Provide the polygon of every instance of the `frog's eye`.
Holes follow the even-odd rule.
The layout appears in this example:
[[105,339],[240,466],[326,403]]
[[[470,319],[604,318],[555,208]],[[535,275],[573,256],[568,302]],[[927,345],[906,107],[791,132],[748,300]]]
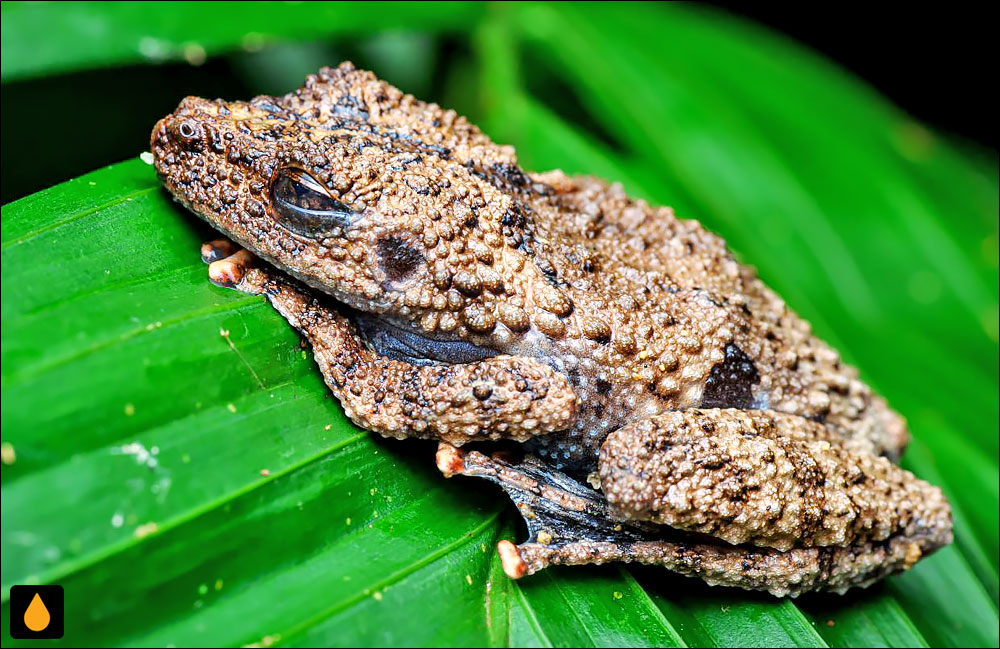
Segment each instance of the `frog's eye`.
[[276,175],[272,187],[272,202],[275,219],[284,227],[297,234],[311,238],[328,236],[348,227],[360,216],[341,202],[331,197],[327,191],[319,182],[299,169],[281,169]]

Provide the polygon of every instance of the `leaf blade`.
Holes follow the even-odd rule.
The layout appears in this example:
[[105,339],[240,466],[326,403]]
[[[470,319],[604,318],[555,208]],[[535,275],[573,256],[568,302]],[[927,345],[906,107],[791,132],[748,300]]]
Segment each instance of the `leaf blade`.
[[482,8],[474,3],[424,3],[390,2],[377,12],[371,12],[360,2],[316,2],[307,4],[262,1],[250,9],[237,10],[226,2],[179,3],[159,2],[83,2],[57,6],[53,3],[3,2],[0,77],[3,82],[90,68],[184,60],[196,66],[208,56],[233,50],[257,51],[267,44],[287,40],[312,40],[333,35],[368,33],[378,30],[419,29],[426,31],[455,31],[475,20]]

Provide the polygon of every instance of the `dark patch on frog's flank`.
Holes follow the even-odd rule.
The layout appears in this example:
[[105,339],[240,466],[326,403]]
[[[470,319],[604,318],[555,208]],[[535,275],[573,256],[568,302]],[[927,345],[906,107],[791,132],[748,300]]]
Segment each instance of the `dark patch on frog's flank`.
[[424,255],[419,251],[400,238],[389,234],[379,239],[377,243],[377,252],[381,268],[385,272],[387,280],[391,282],[397,282],[402,281],[413,274],[425,261]]
[[[563,544],[583,539],[594,542],[632,543],[646,541],[667,534],[682,535],[674,530],[640,522],[623,522],[611,516],[606,501],[599,492],[587,487],[563,473],[555,471],[535,457],[508,450],[492,458],[480,457],[484,464],[493,464],[509,473],[500,476],[494,471],[478,473],[475,454],[466,460],[465,475],[478,475],[501,486],[518,508],[528,528],[529,543],[539,542],[539,534],[548,535],[547,545],[558,547]],[[519,476],[520,480],[511,480],[512,476]]]
[[725,347],[725,359],[713,366],[705,385],[701,406],[703,408],[752,408],[754,400],[751,388],[760,381],[760,374],[751,359],[736,344],[730,343]]
[[351,95],[343,95],[334,106],[334,114],[341,117],[357,119],[364,122],[368,122],[370,116],[367,108],[367,104],[362,100]]

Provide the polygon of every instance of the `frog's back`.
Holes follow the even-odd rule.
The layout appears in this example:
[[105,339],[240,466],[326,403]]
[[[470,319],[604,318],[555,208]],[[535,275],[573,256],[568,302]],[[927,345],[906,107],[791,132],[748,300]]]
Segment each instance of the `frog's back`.
[[574,310],[561,337],[551,335],[543,346],[574,382],[581,401],[577,426],[564,438],[544,441],[539,453],[568,461],[579,458],[585,465],[608,433],[623,425],[668,411],[690,408],[772,409],[827,423],[835,431],[874,452],[898,456],[908,439],[904,423],[841,360],[837,352],[811,334],[810,326],[759,280],[753,269],[738,262],[720,237],[704,229],[696,220],[678,219],[671,209],[629,198],[620,186],[589,177],[572,178],[556,171],[530,175],[534,181],[552,190],[530,201],[534,222],[533,261],[547,285],[538,292],[563,294]]
[[[558,171],[527,175],[519,166],[513,147],[498,145],[457,113],[420,101],[366,72],[345,64],[310,76],[303,87],[287,95],[230,103],[189,98],[154,130],[152,145],[159,175],[177,197],[219,229],[286,272],[379,322],[365,341],[384,341],[379,350],[420,363],[472,363],[498,354],[544,362],[570,381],[577,396],[576,415],[567,417],[567,431],[544,441],[560,459],[593,465],[601,442],[618,427],[667,411],[691,408],[773,409],[825,422],[838,431],[872,440],[874,450],[898,454],[906,435],[903,425],[804,323],[728,252],[723,241],[693,220],[676,219],[671,210],[628,198],[620,186],[589,178],[570,178]],[[308,205],[288,206],[309,195],[327,208],[328,224]]]

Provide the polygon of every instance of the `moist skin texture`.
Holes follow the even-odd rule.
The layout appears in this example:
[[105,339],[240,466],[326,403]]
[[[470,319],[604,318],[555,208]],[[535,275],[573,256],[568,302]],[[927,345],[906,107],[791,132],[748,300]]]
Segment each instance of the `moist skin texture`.
[[[308,77],[304,86],[288,95],[233,102],[188,97],[153,129],[151,146],[158,175],[175,198],[246,250],[221,239],[202,248],[213,282],[263,296],[310,340],[325,380],[355,423],[386,436],[440,439],[437,464],[445,474],[477,475],[500,483],[524,514],[531,538],[519,547],[504,540],[498,548],[506,573],[516,578],[553,564],[644,561],[721,584],[787,594],[868,584],[951,542],[951,511],[940,490],[895,465],[909,438],[904,422],[756,276],[754,270],[737,262],[719,237],[663,208],[629,198],[618,184],[555,172],[528,173],[519,168],[513,147],[498,145],[453,111],[423,103],[348,63]],[[520,456],[461,449],[469,441],[519,442]]]

